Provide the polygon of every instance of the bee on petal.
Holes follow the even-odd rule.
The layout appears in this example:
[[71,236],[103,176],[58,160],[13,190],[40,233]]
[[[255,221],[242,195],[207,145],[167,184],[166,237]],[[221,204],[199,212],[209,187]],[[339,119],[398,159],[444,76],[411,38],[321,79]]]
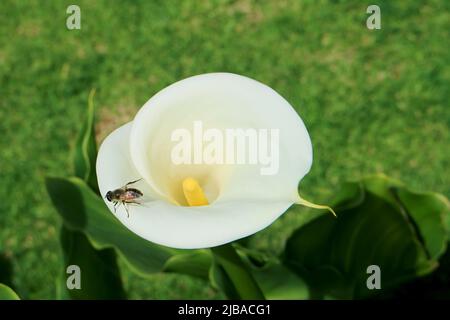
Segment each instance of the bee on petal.
[[142,204],[136,200],[140,198],[144,195],[141,191],[135,188],[130,188],[129,186],[143,179],[139,179],[134,181],[129,182],[122,187],[111,191],[107,191],[105,198],[109,201],[114,203],[114,212],[116,212],[116,207],[121,204],[125,207],[127,213],[127,217],[129,217],[129,212],[127,204]]

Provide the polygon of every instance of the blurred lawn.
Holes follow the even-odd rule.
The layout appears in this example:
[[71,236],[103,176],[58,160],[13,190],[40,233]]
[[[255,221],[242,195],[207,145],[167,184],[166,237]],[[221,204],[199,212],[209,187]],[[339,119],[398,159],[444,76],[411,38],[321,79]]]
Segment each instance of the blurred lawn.
[[[43,184],[45,175],[67,175],[70,171],[69,155],[85,108],[89,89],[97,88],[99,140],[117,126],[133,117],[137,109],[156,92],[173,82],[192,75],[216,71],[228,71],[252,77],[274,88],[296,107],[310,131],[315,153],[313,169],[301,184],[301,194],[318,202],[330,200],[340,182],[374,172],[382,172],[406,182],[418,190],[433,190],[450,196],[450,157],[449,54],[450,6],[448,1],[376,1],[382,11],[382,30],[370,31],[365,26],[367,3],[356,1],[122,1],[3,1],[0,6],[0,250],[13,260],[14,286],[23,298],[55,298],[55,277],[62,269],[58,235],[60,221],[50,203]],[[132,275],[124,265],[124,280],[132,298],[215,298],[220,297],[203,282],[176,275],[156,275],[148,280]],[[301,213],[291,212],[252,239],[256,246],[274,251],[278,250],[287,234],[301,219]],[[82,30],[68,31],[65,26],[66,7],[74,2],[81,6]]]

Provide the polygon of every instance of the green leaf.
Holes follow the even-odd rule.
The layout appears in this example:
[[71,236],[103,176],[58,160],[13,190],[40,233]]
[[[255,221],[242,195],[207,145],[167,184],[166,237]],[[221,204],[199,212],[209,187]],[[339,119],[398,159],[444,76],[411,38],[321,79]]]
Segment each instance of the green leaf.
[[228,299],[237,300],[241,299],[241,298],[232,282],[230,278],[227,274],[225,270],[214,258],[211,267],[209,271],[209,280],[212,287],[222,292]]
[[1,283],[0,284],[0,300],[20,300],[19,296],[9,287]]
[[152,273],[164,271],[182,273],[207,279],[207,273],[211,259],[210,253],[205,250],[176,250],[158,245],[141,238],[122,225],[108,210],[103,200],[88,187],[85,182],[78,178],[47,178],[46,182],[48,191],[54,205],[61,216],[66,227],[71,230],[83,232],[96,249],[114,248],[133,271],[142,276],[147,276]]
[[[285,300],[290,299],[309,299],[309,291],[305,282],[293,272],[281,264],[278,259],[255,250],[252,250],[242,246],[235,245],[238,254],[244,264],[243,269],[247,269],[258,286],[266,299],[281,299]],[[215,260],[210,271],[210,280],[214,288],[221,290],[229,299],[241,299],[241,297],[232,281],[223,267]]]
[[98,187],[97,182],[95,166],[96,165],[97,147],[95,137],[95,109],[93,101],[95,91],[94,89],[89,93],[88,104],[88,108],[86,113],[86,117],[79,132],[76,142],[73,155],[73,160],[75,175],[76,176],[86,181],[88,184],[94,191],[98,191]]
[[428,274],[438,266],[437,258],[446,250],[447,234],[442,217],[449,214],[448,207],[444,206],[441,198],[430,194],[419,194],[410,192],[400,183],[383,176],[374,176],[357,183],[346,184],[342,189],[340,198],[335,207],[338,214],[337,219],[326,215],[320,217],[297,229],[287,241],[283,259],[285,264],[299,275],[317,292],[313,294],[325,296],[329,294],[339,298],[363,298],[375,293],[367,289],[366,281],[369,276],[366,272],[368,265],[378,265],[381,269],[383,290],[423,275]]
[[400,182],[382,175],[368,177],[363,180],[364,185],[367,190],[372,192],[387,200],[401,212],[410,223],[419,240],[425,245],[427,252],[431,257],[436,259],[443,254],[446,248],[446,241],[448,237],[448,226],[445,221],[450,217],[450,206],[448,200],[443,196],[439,194],[430,192],[424,193],[413,192],[407,189],[405,185]]
[[[61,242],[64,254],[65,266],[76,265],[80,268],[80,277],[81,289],[66,289],[71,299],[125,299],[126,295],[123,288],[119,268],[117,264],[116,254],[113,249],[108,249],[96,250],[82,232],[68,230],[65,226],[61,231]],[[69,278],[70,274],[66,274],[62,279],[64,280]]]
[[215,262],[211,275],[213,285],[220,288],[229,298],[237,298],[247,300],[249,299],[254,300],[260,300],[265,299],[264,295],[252,275],[249,269],[231,244],[226,244],[221,246],[211,248]]
[[261,289],[267,300],[303,300],[308,299],[310,295],[306,283],[297,275],[277,261],[272,261],[261,267],[252,267],[251,272],[255,280]]
[[449,216],[450,208],[445,198],[440,195],[431,193],[426,194],[414,193],[404,189],[400,189],[395,191],[397,197],[400,203],[407,214],[410,215],[417,227],[419,228],[420,236],[426,247],[431,258],[437,259],[446,251],[446,241],[448,237],[446,224],[444,222],[447,216]]
[[[61,243],[66,263],[66,265],[72,264],[83,265],[82,290],[67,290],[65,280],[68,276],[64,274],[58,277],[56,285],[57,297],[61,299],[71,298],[76,299],[122,299],[126,297],[122,284],[119,270],[116,259],[116,252],[112,249],[106,249],[96,250],[83,233],[68,229],[65,225],[61,229]],[[97,147],[95,139],[95,110],[93,102],[95,90],[91,90],[88,101],[88,107],[85,120],[79,133],[76,142],[73,155],[73,160],[75,175],[84,180],[89,185],[92,190],[98,192],[95,166],[97,151]],[[61,196],[50,183],[47,188],[52,199]],[[72,208],[72,212],[78,211],[81,215],[78,217],[83,217],[84,208],[80,202]],[[65,198],[70,197],[70,188],[66,188],[65,191],[69,192],[64,195]],[[73,218],[72,222],[77,223],[77,217],[73,215],[66,215]],[[101,272],[101,276],[96,276],[95,271]],[[76,193],[74,199],[78,199]]]
[[275,300],[308,299],[310,295],[307,285],[301,278],[286,267],[282,265],[278,258],[260,251],[259,251],[242,246],[234,245],[238,248],[237,251],[241,258],[248,267],[253,277],[258,284],[267,300]]
[[200,278],[205,280],[209,280],[209,272],[212,262],[212,256],[208,250],[197,250],[190,253],[182,254],[178,254],[171,257],[167,260],[163,268],[163,272],[168,272],[175,273],[184,274]]

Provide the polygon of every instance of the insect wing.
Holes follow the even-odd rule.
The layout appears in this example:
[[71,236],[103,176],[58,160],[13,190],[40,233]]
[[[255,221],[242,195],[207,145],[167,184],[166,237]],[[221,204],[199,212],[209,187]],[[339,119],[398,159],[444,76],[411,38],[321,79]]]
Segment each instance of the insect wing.
[[143,195],[142,192],[136,189],[128,189],[128,190],[124,192],[122,200],[125,201],[131,201],[141,197]]

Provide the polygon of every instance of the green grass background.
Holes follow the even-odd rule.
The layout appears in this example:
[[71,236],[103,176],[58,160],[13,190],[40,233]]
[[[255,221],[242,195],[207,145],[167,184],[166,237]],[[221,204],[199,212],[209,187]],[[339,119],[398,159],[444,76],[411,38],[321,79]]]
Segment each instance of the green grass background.
[[[301,184],[301,194],[317,202],[330,200],[341,182],[375,172],[383,172],[407,183],[415,190],[432,190],[450,197],[450,111],[449,101],[450,59],[448,47],[450,21],[448,1],[282,1],[49,1],[2,1],[0,7],[0,250],[12,263],[15,289],[22,298],[55,299],[55,276],[63,270],[58,235],[60,220],[51,205],[43,183],[46,175],[68,175],[71,171],[69,156],[86,107],[88,94],[91,88],[97,88],[96,97],[99,141],[120,124],[132,119],[137,109],[159,90],[176,81],[189,76],[208,72],[225,71],[246,75],[269,85],[285,97],[298,111],[310,132],[315,153],[313,168]],[[206,283],[183,276],[157,274],[149,279],[138,278],[123,266],[123,277],[131,298],[221,298]],[[255,246],[274,252],[280,249],[286,236],[301,220],[302,209],[289,212],[253,239]],[[367,6],[373,2],[381,6],[382,30],[370,31],[365,26]],[[74,3],[81,7],[82,30],[68,31],[65,25],[67,5]]]

